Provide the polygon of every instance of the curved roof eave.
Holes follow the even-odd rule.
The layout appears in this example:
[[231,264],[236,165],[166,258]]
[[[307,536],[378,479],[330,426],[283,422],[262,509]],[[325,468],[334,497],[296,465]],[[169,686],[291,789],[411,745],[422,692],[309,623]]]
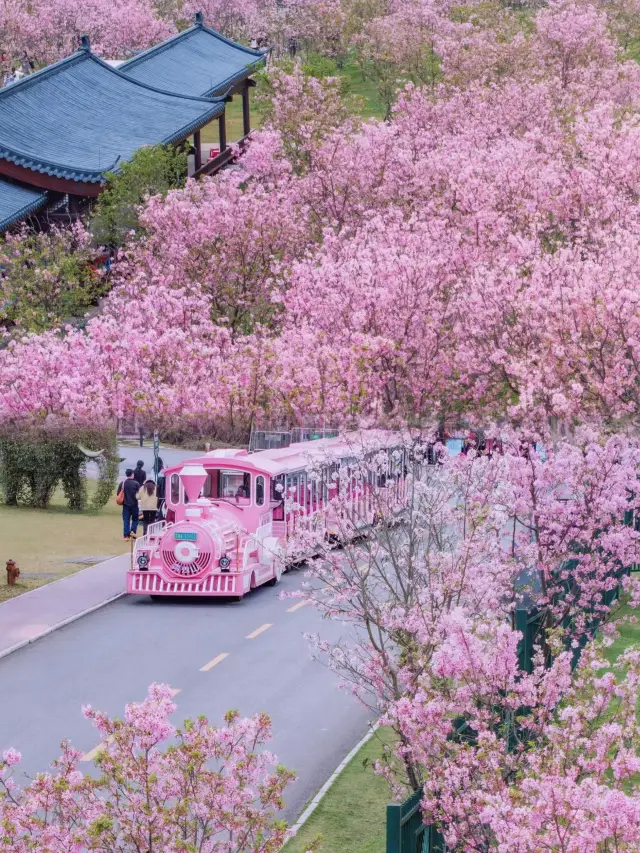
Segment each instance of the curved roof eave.
[[263,57],[248,65],[242,70],[232,75],[203,94],[207,97],[215,98],[216,94],[232,87],[238,81],[248,76],[260,66],[264,61]]
[[271,49],[271,48],[262,51],[247,47],[226,37],[203,24],[197,24],[175,35],[170,37],[164,41],[145,50],[121,64],[117,70],[132,68],[146,60],[149,56],[159,54],[169,49],[177,42],[189,37],[199,31],[203,31],[217,39],[235,48],[256,58],[256,60],[264,59]]
[[41,208],[46,204],[48,197],[48,192],[42,191],[36,198],[13,211],[12,215],[6,216],[0,220],[0,233],[27,217]]

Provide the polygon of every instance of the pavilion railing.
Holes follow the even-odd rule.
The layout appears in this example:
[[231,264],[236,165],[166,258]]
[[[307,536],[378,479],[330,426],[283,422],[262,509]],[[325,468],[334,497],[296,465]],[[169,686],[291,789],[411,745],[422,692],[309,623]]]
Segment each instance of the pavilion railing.
[[245,148],[249,138],[247,135],[223,150],[215,157],[208,161],[195,171],[192,177],[197,178],[204,176],[210,176],[215,174],[235,159]]

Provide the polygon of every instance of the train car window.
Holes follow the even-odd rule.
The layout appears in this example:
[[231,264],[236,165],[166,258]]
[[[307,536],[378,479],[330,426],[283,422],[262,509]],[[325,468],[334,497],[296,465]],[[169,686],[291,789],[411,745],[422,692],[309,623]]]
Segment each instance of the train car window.
[[250,504],[251,498],[251,494],[250,483],[251,479],[249,473],[236,471],[221,471],[221,492],[220,497],[246,505]]
[[272,517],[274,521],[284,521],[284,515],[285,483],[285,475],[279,475],[276,477],[271,477],[271,501],[279,503],[276,507],[273,508]]
[[176,506],[179,502],[180,496],[180,483],[178,474],[171,474],[170,487],[170,491],[171,503]]
[[281,501],[284,497],[285,479],[284,475],[280,475],[271,478],[271,501]]
[[256,506],[263,506],[265,498],[265,480],[263,476],[260,475],[256,477],[255,493],[256,497]]
[[298,494],[298,488],[299,476],[296,472],[287,476],[287,498],[297,504]]

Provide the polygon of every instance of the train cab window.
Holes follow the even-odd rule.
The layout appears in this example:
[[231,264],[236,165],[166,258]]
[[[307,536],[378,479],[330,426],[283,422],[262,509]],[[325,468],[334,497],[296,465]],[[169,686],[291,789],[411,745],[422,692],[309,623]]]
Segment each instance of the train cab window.
[[202,492],[203,497],[208,498],[217,498],[219,495],[219,487],[220,471],[215,470],[213,471],[208,471],[207,478],[204,484]]
[[251,501],[250,478],[250,473],[234,471],[221,471],[221,497],[241,505],[249,505]]
[[170,495],[172,505],[178,505],[180,498],[180,483],[178,474],[172,474],[170,481]]
[[263,506],[265,499],[265,480],[263,476],[260,475],[256,477],[255,489],[256,505],[259,506]]

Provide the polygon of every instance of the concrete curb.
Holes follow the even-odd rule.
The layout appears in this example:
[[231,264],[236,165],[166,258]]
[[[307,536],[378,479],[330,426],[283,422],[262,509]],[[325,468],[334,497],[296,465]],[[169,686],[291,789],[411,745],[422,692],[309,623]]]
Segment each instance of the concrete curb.
[[115,595],[60,622],[48,628],[36,636],[19,642],[0,653],[0,659],[1,659],[22,648],[37,641],[59,629],[107,605],[125,595],[126,595],[126,590]]
[[286,841],[293,839],[301,828],[311,816],[340,774],[358,752],[374,735],[379,727],[379,722],[376,722],[365,735],[347,755],[324,784],[298,819],[288,832]]

